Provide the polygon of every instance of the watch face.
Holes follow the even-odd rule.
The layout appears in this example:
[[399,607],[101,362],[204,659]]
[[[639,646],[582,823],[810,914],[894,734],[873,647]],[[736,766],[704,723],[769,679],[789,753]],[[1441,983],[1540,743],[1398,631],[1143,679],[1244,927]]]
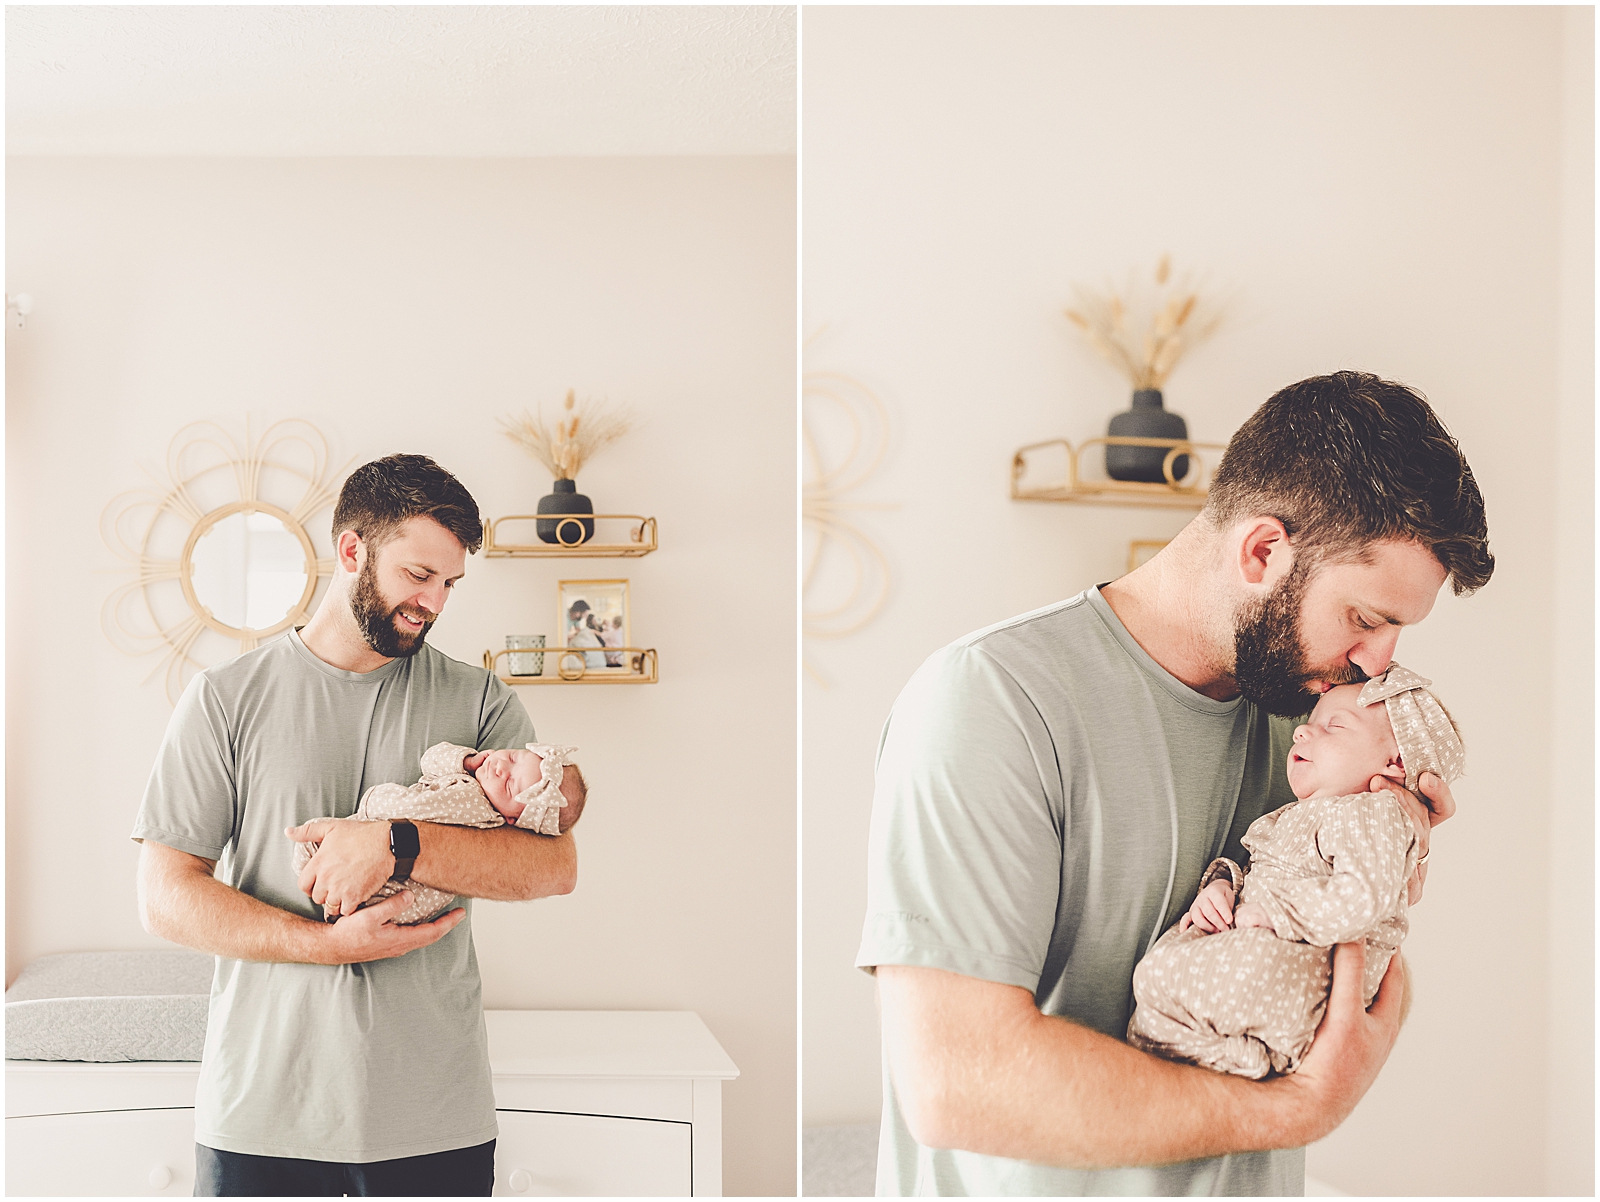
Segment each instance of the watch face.
[[390,845],[392,854],[398,859],[416,859],[420,849],[420,840],[415,826],[407,822],[397,822],[391,825]]

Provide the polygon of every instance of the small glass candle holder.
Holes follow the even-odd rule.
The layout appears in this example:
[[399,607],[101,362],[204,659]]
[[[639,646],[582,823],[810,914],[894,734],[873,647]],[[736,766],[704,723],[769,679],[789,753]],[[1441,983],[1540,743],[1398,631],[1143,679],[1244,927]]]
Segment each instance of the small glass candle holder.
[[524,648],[546,648],[546,635],[506,635],[506,649],[519,652],[508,656],[509,664],[509,675],[516,676],[535,677],[544,675],[544,650],[531,653],[523,652]]

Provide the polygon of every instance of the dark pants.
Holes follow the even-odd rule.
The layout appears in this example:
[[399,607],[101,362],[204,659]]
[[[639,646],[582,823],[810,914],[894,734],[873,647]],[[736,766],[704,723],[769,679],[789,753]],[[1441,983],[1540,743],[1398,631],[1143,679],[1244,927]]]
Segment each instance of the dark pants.
[[346,1163],[251,1155],[216,1150],[197,1143],[194,1196],[333,1196],[408,1197],[491,1196],[493,1184],[495,1140],[480,1145],[430,1154],[366,1163]]

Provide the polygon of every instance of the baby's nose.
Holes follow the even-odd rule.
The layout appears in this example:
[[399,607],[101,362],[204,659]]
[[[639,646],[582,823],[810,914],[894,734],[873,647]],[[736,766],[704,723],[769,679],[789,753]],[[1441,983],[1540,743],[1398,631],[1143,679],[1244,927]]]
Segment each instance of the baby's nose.
[[1295,728],[1292,738],[1296,742],[1309,735],[1310,729],[1307,724],[1301,724]]

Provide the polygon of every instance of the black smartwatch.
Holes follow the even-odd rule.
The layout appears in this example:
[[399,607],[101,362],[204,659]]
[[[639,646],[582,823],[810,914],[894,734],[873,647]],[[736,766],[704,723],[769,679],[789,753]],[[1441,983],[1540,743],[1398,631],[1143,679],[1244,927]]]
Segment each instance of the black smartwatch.
[[396,861],[391,879],[402,880],[409,878],[420,851],[420,842],[417,830],[414,824],[408,821],[392,821],[389,839],[390,850]]

